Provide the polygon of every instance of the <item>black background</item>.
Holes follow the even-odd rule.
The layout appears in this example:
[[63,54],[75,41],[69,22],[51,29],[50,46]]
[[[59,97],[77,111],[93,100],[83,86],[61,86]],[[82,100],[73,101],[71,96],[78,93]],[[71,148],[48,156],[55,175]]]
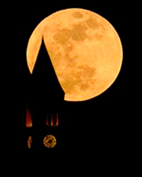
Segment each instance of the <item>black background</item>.
[[[19,21],[17,20],[19,25],[21,34],[20,39],[20,51],[19,62],[18,62],[20,70],[18,77],[19,84],[18,91],[19,100],[18,104],[20,112],[17,119],[16,127],[20,127],[17,133],[23,138],[18,138],[17,143],[17,148],[22,156],[23,157],[32,154],[42,154],[43,157],[51,155],[51,156],[56,155],[75,157],[82,156],[105,156],[119,157],[126,152],[125,146],[127,133],[126,132],[126,78],[126,63],[128,59],[126,53],[126,39],[127,35],[124,27],[127,25],[126,20],[128,14],[126,6],[123,4],[115,2],[110,3],[98,3],[91,1],[78,1],[62,2],[64,1],[57,2],[53,1],[53,2],[42,4],[38,2],[32,6],[22,4],[18,11],[21,17]],[[111,87],[101,95],[87,101],[79,102],[69,102],[63,101],[57,109],[51,111],[59,112],[60,123],[59,127],[47,128],[47,132],[50,132],[57,137],[57,146],[53,149],[27,150],[24,144],[25,137],[31,130],[25,129],[25,124],[26,106],[30,105],[31,110],[37,107],[36,112],[39,108],[38,116],[43,107],[50,111],[50,102],[46,101],[49,95],[54,95],[54,91],[49,94],[48,86],[53,87],[57,84],[55,77],[49,79],[46,65],[42,64],[46,61],[37,62],[35,70],[35,75],[31,76],[28,69],[26,61],[26,49],[29,37],[35,28],[42,20],[53,12],[67,8],[74,8],[72,7],[84,8],[96,12],[105,18],[114,26],[120,37],[122,42],[124,55],[122,67],[119,76]],[[36,89],[32,89],[34,84],[37,86]]]

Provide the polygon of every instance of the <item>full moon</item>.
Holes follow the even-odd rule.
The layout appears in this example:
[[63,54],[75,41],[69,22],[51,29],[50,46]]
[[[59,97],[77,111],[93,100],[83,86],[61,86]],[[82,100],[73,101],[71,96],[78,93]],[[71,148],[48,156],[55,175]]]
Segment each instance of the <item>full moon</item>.
[[28,42],[26,55],[27,59],[27,63],[31,74],[32,74],[41,45],[42,39],[44,40],[45,46],[50,58],[51,62],[53,66],[57,77],[62,88],[65,93],[64,100],[69,101],[84,101],[95,97],[101,94],[109,88],[113,84],[117,77],[121,69],[122,62],[123,58],[123,53],[121,41],[118,34],[112,25],[103,17],[96,13],[89,10],[78,8],[71,8],[58,11],[52,14],[41,21],[35,29],[31,35]]

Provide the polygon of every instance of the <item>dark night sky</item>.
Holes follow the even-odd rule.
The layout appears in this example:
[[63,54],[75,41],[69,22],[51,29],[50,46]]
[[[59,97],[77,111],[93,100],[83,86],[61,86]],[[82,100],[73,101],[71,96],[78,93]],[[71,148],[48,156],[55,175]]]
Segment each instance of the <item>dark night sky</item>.
[[[106,91],[101,95],[90,100],[82,102],[71,102],[61,101],[60,105],[55,111],[60,112],[61,116],[60,118],[61,124],[56,130],[51,130],[51,132],[55,133],[58,139],[58,146],[52,150],[46,150],[47,154],[57,153],[68,154],[71,150],[72,154],[79,153],[81,148],[84,153],[94,153],[94,149],[98,152],[106,152],[113,153],[122,149],[122,145],[124,142],[123,135],[125,131],[125,102],[126,100],[125,95],[126,91],[125,72],[127,56],[124,56],[122,68],[120,73],[114,84]],[[26,129],[24,128],[25,110],[27,104],[29,104],[31,109],[36,110],[40,114],[37,109],[45,110],[51,106],[51,95],[54,95],[55,84],[58,88],[62,99],[62,92],[54,75],[52,79],[46,77],[47,70],[51,62],[43,61],[37,61],[33,76],[30,75],[26,63],[26,49],[28,40],[32,32],[40,21],[52,13],[61,9],[75,7],[83,8],[94,11],[107,19],[115,28],[120,36],[124,51],[125,49],[125,32],[124,28],[126,15],[125,7],[121,4],[114,2],[110,5],[101,3],[97,4],[87,1],[76,1],[75,3],[71,1],[67,3],[61,1],[56,3],[54,3],[32,8],[25,6],[21,13],[21,23],[20,21],[22,38],[21,63],[21,78],[22,82],[21,99],[22,104],[21,118],[22,116],[21,130],[26,132],[28,134]],[[22,148],[23,144],[20,142],[18,146],[23,150],[20,152],[29,152]],[[33,92],[33,85],[38,87]],[[49,86],[54,88],[52,90]],[[45,66],[48,62],[48,66]],[[48,128],[47,132],[50,131]],[[52,73],[52,68],[50,67]]]

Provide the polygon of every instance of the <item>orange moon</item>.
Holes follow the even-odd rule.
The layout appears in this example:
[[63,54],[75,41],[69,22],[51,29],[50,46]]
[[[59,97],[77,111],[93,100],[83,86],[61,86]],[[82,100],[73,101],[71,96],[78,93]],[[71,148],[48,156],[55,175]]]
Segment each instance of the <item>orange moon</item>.
[[113,26],[103,17],[96,13],[89,10],[78,8],[71,8],[58,11],[52,14],[41,21],[35,29],[31,35],[28,42],[26,55],[27,59],[27,63],[31,74],[34,68],[41,44],[43,38],[46,48],[58,79],[61,86],[65,94],[64,100],[69,101],[84,101],[95,97],[101,94],[109,88],[113,84],[117,77],[121,69],[122,62],[123,58],[123,51],[121,41],[118,34]]

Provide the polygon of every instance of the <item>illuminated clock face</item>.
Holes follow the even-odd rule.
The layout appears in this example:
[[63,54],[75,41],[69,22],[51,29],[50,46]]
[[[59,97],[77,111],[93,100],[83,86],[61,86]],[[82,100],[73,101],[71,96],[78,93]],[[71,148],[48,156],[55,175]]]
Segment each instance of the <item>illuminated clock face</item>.
[[57,142],[55,136],[51,135],[48,135],[44,137],[43,142],[44,146],[48,148],[54,148]]

